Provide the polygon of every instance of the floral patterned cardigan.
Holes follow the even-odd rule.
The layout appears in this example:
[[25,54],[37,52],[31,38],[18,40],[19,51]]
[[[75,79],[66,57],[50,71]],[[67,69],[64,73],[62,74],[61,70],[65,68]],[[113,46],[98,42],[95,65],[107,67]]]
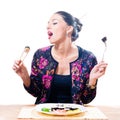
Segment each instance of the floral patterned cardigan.
[[[48,46],[37,50],[34,55],[33,58],[31,68],[31,76],[30,74],[31,83],[29,87],[26,87],[24,84],[24,87],[27,91],[28,92],[35,97],[37,97],[35,104],[43,103],[47,102],[48,99],[50,95],[51,87],[51,83],[53,79],[55,71],[57,67],[58,63],[52,56],[51,54],[51,50],[52,46]],[[73,103],[80,104],[86,104],[90,102],[95,98],[96,94],[96,87],[95,89],[91,89],[87,86],[88,80],[89,82],[89,77],[91,69],[97,64],[97,62],[96,58],[93,53],[84,49],[77,45],[79,53],[79,57],[74,61],[70,63],[70,71],[72,82],[71,92]]]

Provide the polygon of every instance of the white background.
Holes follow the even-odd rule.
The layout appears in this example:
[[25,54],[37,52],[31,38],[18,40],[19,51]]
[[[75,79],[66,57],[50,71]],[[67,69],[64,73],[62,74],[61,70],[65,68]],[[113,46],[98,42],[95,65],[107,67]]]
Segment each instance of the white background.
[[83,24],[83,28],[78,39],[75,44],[80,45],[80,46],[93,52],[97,57],[100,62],[104,48],[104,45],[101,40],[105,35],[107,38],[107,47],[108,45],[107,51],[105,55],[105,60],[108,64],[108,67],[105,76],[101,77],[98,82],[98,86],[96,98],[90,104],[115,105],[120,105],[120,77],[119,79],[120,71],[120,59],[119,54],[120,48],[120,44],[118,43],[120,39],[120,15],[119,13],[120,9],[119,4],[119,0],[59,0],[43,0],[45,1],[39,0],[1,0],[0,3],[0,104],[34,104],[35,98],[30,95],[24,90],[23,86],[22,81],[12,69],[13,61],[19,58],[25,46],[28,45],[30,46],[31,50],[24,62],[25,63],[30,73],[31,62],[34,52],[39,48],[50,44],[47,37],[47,32],[46,27],[50,16],[55,12],[60,10],[64,10],[72,14],[80,19]]

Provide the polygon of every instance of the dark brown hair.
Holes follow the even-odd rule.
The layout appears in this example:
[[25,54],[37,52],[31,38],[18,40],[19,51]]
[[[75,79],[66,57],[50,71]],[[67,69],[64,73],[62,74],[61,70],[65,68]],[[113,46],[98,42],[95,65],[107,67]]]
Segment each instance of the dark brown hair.
[[72,40],[73,41],[75,41],[79,36],[79,32],[81,31],[82,25],[82,24],[78,18],[74,17],[69,13],[64,11],[59,11],[54,14],[58,14],[62,16],[64,20],[68,25],[73,26]]

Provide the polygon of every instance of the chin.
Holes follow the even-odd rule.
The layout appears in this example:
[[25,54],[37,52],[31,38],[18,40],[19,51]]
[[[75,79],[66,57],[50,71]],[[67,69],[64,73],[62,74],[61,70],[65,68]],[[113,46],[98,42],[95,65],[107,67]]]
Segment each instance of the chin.
[[49,39],[49,41],[51,44],[55,44],[57,42],[55,40]]
[[51,40],[49,40],[50,44],[55,44],[55,42]]

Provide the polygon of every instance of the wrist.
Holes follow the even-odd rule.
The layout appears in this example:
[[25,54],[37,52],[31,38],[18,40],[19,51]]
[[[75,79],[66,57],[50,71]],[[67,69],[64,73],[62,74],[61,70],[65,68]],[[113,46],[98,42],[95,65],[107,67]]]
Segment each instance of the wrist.
[[88,84],[87,82],[87,87],[89,87],[91,89],[95,89],[97,84],[97,79],[93,79],[95,80],[89,80]]
[[23,83],[26,87],[29,87],[30,85],[30,78],[27,74],[26,76],[22,77]]
[[91,85],[87,84],[87,87],[91,89],[95,89],[96,87],[96,85]]
[[89,79],[88,83],[91,87],[92,86],[96,85],[97,81],[97,79]]

